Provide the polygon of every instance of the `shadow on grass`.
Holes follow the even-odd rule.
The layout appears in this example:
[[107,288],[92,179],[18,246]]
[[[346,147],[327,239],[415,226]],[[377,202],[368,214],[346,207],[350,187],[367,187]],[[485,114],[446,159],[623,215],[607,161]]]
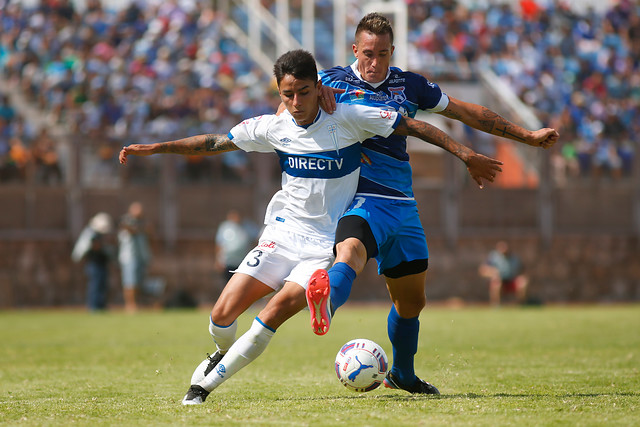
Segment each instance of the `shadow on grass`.
[[370,399],[395,401],[425,399],[437,400],[446,399],[480,399],[503,398],[558,398],[560,399],[571,398],[627,396],[636,397],[640,397],[640,392],[614,392],[612,393],[585,393],[549,394],[543,394],[533,393],[529,394],[519,393],[502,393],[488,394],[468,393],[456,394],[424,395],[414,394],[402,395],[392,394],[374,395],[367,393],[362,393],[351,395],[337,395],[318,397],[309,397],[281,398],[275,399],[279,401],[302,401],[347,400]]

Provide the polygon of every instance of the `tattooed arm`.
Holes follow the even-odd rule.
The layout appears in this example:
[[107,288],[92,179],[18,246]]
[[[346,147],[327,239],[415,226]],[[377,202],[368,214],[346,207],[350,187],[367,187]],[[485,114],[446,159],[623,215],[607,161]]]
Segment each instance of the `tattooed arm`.
[[238,150],[238,147],[229,139],[227,135],[217,134],[204,134],[173,141],[150,144],[134,144],[122,148],[119,155],[120,164],[126,164],[128,155],[146,156],[156,154],[166,153],[188,155],[215,155],[230,151]]
[[507,120],[496,113],[483,106],[458,100],[457,98],[450,97],[449,105],[440,114],[449,118],[461,121],[471,127],[484,132],[506,138],[529,145],[537,147],[550,148],[557,140],[559,135],[555,129],[547,128],[543,128],[536,131],[530,131]]
[[454,155],[464,162],[472,178],[476,181],[480,188],[483,188],[483,179],[492,183],[497,173],[502,171],[499,165],[502,165],[502,162],[480,154],[476,153],[471,149],[459,143],[438,128],[425,122],[406,117],[402,117],[393,134],[414,136],[434,145],[440,147]]

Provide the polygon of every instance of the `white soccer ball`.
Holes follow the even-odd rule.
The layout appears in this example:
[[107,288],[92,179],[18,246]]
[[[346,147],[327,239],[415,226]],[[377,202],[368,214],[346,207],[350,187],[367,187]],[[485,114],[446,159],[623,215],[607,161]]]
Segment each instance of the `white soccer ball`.
[[344,344],[336,356],[335,365],[336,374],[341,383],[350,390],[358,392],[368,392],[378,387],[384,379],[388,369],[388,359],[383,349],[376,343],[367,339],[355,339]]

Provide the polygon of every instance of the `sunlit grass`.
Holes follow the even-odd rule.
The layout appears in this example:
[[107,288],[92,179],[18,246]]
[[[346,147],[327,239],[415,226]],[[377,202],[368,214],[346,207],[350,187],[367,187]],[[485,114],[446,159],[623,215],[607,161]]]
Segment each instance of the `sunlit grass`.
[[[387,309],[382,307],[354,308],[347,304],[335,318],[329,335],[317,338],[308,327],[308,312],[301,313],[281,327],[262,356],[212,393],[203,406],[183,407],[180,403],[194,368],[214,348],[207,331],[208,314],[202,311],[143,312],[133,315],[117,312],[91,314],[79,311],[12,311],[0,313],[0,422],[12,425],[389,425],[640,425],[640,306],[507,309],[472,308],[459,310],[429,307],[421,317],[421,340],[416,362],[416,373],[437,386],[443,394],[438,397],[415,396],[383,388],[364,394],[352,393],[340,385],[333,371],[333,361],[340,346],[351,338],[370,338],[383,346],[390,357],[392,353],[386,334]],[[239,331],[247,330],[255,311],[240,318]]]

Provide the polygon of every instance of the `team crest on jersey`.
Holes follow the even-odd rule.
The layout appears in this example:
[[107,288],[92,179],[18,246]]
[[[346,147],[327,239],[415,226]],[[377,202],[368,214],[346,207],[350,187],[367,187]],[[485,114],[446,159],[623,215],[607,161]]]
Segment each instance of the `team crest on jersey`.
[[393,88],[389,88],[390,94],[391,92],[391,97],[395,102],[399,103],[403,103],[407,99],[405,94],[404,92],[405,88],[404,86],[400,86],[400,87]]
[[339,148],[337,134],[337,125],[334,123],[330,123],[332,124],[327,125],[327,129],[336,149],[337,152],[339,152]]

